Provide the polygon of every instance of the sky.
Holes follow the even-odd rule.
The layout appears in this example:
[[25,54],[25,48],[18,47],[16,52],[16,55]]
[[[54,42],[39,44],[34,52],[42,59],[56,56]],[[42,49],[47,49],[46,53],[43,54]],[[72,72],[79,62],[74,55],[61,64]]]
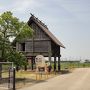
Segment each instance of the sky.
[[90,0],[0,0],[0,14],[1,14],[6,11],[10,11],[12,12],[14,16],[18,17],[21,21],[25,21],[26,22],[28,21],[30,17],[30,13],[34,14],[37,17],[48,26],[49,30],[63,43],[66,48],[67,49],[63,49],[62,47],[61,52],[62,58],[75,59],[90,59]]

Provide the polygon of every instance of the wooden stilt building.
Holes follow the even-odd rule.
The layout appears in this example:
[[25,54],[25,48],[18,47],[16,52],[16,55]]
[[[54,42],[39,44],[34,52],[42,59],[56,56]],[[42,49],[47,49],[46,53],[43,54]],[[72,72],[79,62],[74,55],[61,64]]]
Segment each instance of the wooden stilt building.
[[56,69],[56,59],[58,56],[58,71],[60,71],[60,56],[61,58],[60,50],[61,46],[63,48],[65,48],[65,46],[49,31],[48,27],[37,18],[33,15],[31,13],[31,16],[28,22],[28,25],[34,30],[33,37],[29,39],[27,39],[22,42],[17,42],[16,45],[16,50],[25,52],[27,54],[25,54],[28,60],[31,60],[32,65],[32,69],[33,69],[33,65],[35,62],[35,58],[36,56],[41,54],[42,55],[46,57],[49,57],[50,63],[51,61],[51,57],[54,57],[54,72]]

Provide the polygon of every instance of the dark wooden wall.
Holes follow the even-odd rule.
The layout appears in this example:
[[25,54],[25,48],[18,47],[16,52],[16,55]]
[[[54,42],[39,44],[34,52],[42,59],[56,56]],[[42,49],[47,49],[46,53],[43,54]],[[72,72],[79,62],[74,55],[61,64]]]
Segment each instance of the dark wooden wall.
[[25,52],[27,52],[28,57],[29,55],[33,56],[31,55],[35,56],[39,54],[41,54],[45,56],[48,56],[49,50],[51,50],[51,41],[49,37],[48,38],[48,34],[47,36],[46,33],[42,30],[40,29],[42,28],[37,27],[39,26],[34,23],[33,23],[30,25],[31,27],[34,31],[34,33],[32,34],[34,34],[32,38],[24,41],[25,42],[17,43],[16,47],[17,45],[17,50],[22,51],[23,51],[22,47],[24,47],[21,45],[24,45],[23,43],[25,43],[25,47]]
[[36,39],[41,40],[50,40],[50,39],[43,30],[39,27],[38,28],[38,24],[37,26],[34,22],[29,26],[34,30],[34,39],[38,40]]
[[[19,51],[23,51],[24,50],[22,47],[26,46],[25,47],[25,51],[24,52],[28,53],[27,54],[27,56],[35,56],[41,54],[45,56],[50,56],[48,55],[55,56],[59,56],[60,54],[60,46],[53,42],[53,40],[51,40],[51,38],[39,27],[38,26],[36,23],[32,22],[30,25],[30,27],[34,30],[33,37],[30,39],[28,39],[20,43],[17,43],[16,45],[16,49]],[[22,46],[23,44],[24,46]]]
[[57,58],[60,54],[60,46],[59,45],[55,45],[57,44],[52,41],[51,42],[51,46],[52,56],[57,56]]

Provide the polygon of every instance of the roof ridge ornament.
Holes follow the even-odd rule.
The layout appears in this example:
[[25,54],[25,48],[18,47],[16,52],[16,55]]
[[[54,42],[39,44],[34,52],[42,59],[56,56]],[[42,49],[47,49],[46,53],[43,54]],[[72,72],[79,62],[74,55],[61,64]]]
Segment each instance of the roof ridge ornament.
[[48,29],[47,25],[44,24],[46,23],[44,23],[36,17],[35,18],[34,14],[30,13],[31,14],[31,18],[32,17],[39,23],[44,27]]
[[34,16],[34,14],[30,13],[31,16]]

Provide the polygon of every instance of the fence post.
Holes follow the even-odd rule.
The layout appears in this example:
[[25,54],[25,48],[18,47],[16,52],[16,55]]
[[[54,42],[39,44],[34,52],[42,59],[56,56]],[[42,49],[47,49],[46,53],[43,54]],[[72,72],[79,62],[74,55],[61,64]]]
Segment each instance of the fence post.
[[13,90],[16,90],[15,85],[15,76],[16,78],[15,73],[15,66],[13,69]]

